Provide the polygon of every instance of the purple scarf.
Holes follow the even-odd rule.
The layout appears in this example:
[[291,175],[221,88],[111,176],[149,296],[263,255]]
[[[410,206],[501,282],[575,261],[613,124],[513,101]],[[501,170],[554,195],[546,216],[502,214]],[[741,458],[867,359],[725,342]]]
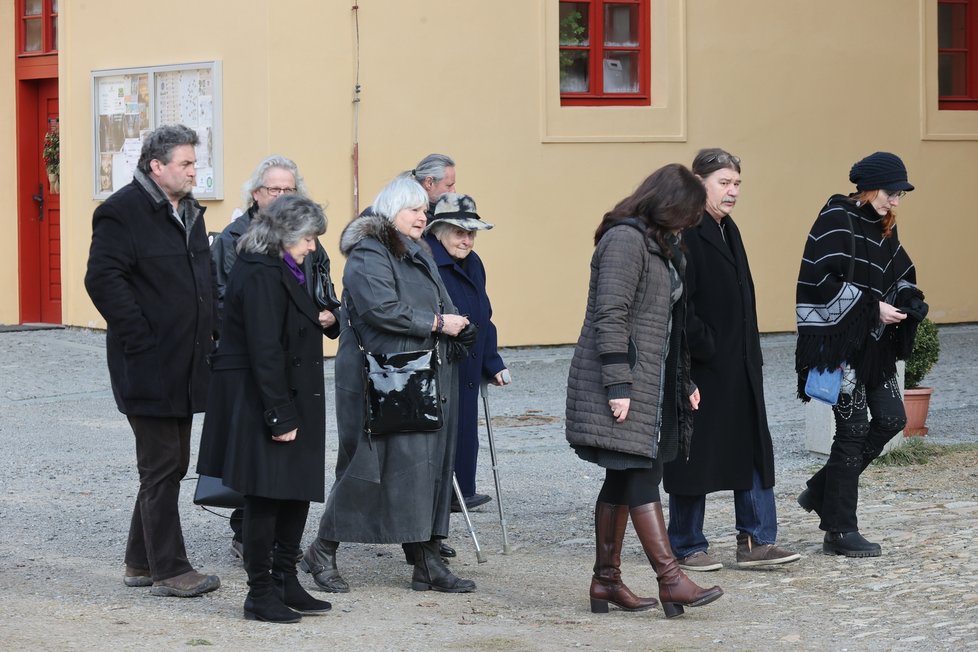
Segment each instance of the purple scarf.
[[283,259],[292,274],[296,279],[300,285],[304,285],[305,281],[305,276],[302,270],[290,254],[289,252],[285,251],[283,253]]

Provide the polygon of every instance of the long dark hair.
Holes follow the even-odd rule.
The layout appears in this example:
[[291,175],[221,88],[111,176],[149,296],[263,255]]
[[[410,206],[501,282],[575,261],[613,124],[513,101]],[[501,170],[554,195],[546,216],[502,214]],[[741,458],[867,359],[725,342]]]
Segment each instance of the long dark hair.
[[646,231],[658,244],[664,255],[669,256],[671,250],[668,239],[671,234],[698,224],[703,214],[706,198],[706,192],[702,182],[688,169],[677,162],[658,169],[645,179],[631,195],[621,200],[612,210],[605,214],[595,233],[594,240],[596,245],[608,229],[627,218],[635,218],[646,225]]

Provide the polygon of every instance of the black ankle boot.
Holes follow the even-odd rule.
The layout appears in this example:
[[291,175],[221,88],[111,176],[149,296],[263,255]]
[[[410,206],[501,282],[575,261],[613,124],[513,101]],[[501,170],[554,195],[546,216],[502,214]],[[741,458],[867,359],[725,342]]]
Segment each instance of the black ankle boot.
[[339,574],[336,563],[336,552],[340,543],[317,538],[304,553],[300,562],[299,567],[304,571],[311,574],[317,586],[324,591],[335,593],[346,593],[350,591],[349,585]]
[[[448,564],[448,558],[453,558],[457,556],[456,550],[444,542],[439,542],[439,554]],[[402,546],[405,557],[405,562],[409,565],[414,565],[415,561],[412,544],[404,543]]]
[[427,542],[406,544],[411,548],[415,562],[411,586],[413,590],[420,591],[432,590],[453,593],[473,592],[476,588],[475,583],[470,580],[461,579],[454,575],[439,554],[439,540],[432,540]]
[[299,582],[296,575],[280,574],[273,571],[273,581],[277,594],[286,606],[303,615],[314,615],[325,614],[331,610],[331,603],[327,601],[316,599],[304,589]]
[[268,584],[252,585],[244,603],[244,619],[253,620],[275,623],[295,623],[300,621],[302,616],[285,605],[275,591],[269,578]]
[[823,552],[827,554],[834,554],[857,558],[881,556],[881,546],[865,539],[859,532],[826,532],[823,541]]

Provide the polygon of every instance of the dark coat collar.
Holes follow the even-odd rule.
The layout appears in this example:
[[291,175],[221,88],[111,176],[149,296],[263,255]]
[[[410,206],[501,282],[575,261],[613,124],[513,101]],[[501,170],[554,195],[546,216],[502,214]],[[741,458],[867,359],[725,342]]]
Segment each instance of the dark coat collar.
[[737,229],[731,217],[726,215],[723,219],[727,241],[724,241],[724,237],[721,233],[716,221],[710,213],[705,211],[702,219],[697,228],[701,239],[706,243],[719,251],[720,255],[732,264],[736,263],[732,252],[737,237],[735,233]]
[[[284,260],[276,256],[243,252],[238,256],[242,261],[277,269],[283,285],[286,289],[292,301],[304,315],[319,326],[319,312],[315,305],[303,286],[299,284]],[[307,277],[307,283],[312,280]]]

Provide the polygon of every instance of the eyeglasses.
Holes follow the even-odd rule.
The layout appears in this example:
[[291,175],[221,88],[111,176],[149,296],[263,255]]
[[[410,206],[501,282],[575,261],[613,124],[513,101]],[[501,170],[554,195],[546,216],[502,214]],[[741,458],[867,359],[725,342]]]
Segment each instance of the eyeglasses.
[[907,195],[907,191],[903,190],[896,190],[892,191],[886,190],[881,190],[887,197],[889,201],[893,201],[895,199],[901,199]]
[[296,192],[298,190],[294,187],[277,187],[261,186],[269,196],[278,196],[282,194],[291,194]]

